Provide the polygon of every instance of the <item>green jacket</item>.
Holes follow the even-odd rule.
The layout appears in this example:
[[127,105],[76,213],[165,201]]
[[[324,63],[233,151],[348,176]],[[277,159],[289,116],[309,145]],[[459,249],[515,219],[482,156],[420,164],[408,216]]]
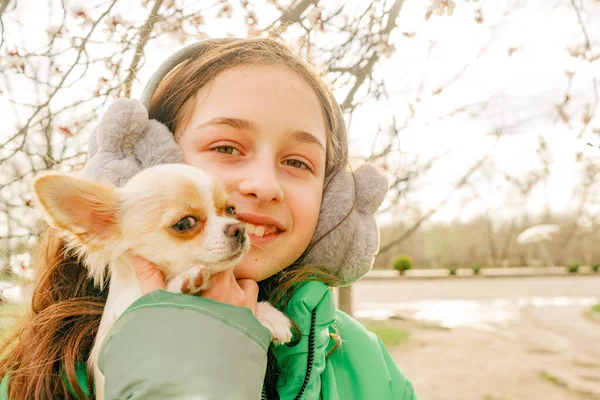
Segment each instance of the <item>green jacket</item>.
[[[111,329],[101,351],[99,365],[105,376],[106,400],[126,399],[260,399],[267,360],[266,353],[269,345],[270,333],[256,319],[248,309],[215,302],[204,298],[157,291],[139,298],[119,319]],[[278,392],[282,400],[300,399],[349,400],[355,399],[402,400],[416,400],[412,385],[402,374],[379,339],[351,317],[336,309],[333,294],[325,284],[318,282],[305,282],[294,294],[285,311],[298,325],[303,333],[302,338],[293,345],[277,346],[275,355],[283,373],[278,382]],[[329,333],[338,333],[342,339],[342,346],[326,357],[336,342]],[[6,400],[6,376],[0,387],[0,400]],[[85,373],[78,374],[80,385],[86,390]]]

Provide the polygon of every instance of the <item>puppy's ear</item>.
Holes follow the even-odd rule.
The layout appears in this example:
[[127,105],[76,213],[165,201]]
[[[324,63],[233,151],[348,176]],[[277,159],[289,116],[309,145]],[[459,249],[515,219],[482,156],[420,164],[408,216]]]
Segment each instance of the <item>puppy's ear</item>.
[[50,225],[61,230],[66,231],[88,240],[106,240],[119,231],[117,207],[118,199],[116,188],[110,184],[102,183],[87,178],[57,173],[48,173],[37,178],[33,184],[33,190],[39,207],[43,213],[45,221]]

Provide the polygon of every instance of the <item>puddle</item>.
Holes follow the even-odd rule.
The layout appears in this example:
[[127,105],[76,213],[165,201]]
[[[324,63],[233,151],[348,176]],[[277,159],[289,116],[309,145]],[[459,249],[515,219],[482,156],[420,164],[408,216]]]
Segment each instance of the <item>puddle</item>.
[[356,318],[366,318],[384,320],[399,314],[408,315],[417,320],[432,322],[446,328],[467,327],[489,330],[504,326],[516,318],[520,309],[529,308],[576,307],[589,307],[600,302],[600,298],[592,297],[575,298],[571,297],[533,297],[529,298],[504,299],[482,300],[432,300],[396,303],[359,303],[355,314]]

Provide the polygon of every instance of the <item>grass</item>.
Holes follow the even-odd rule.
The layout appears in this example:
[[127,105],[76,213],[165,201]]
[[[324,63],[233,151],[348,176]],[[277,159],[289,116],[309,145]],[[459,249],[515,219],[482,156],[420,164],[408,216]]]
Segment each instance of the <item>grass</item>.
[[410,334],[408,330],[396,327],[390,324],[385,323],[381,322],[376,322],[370,321],[368,322],[364,322],[365,327],[370,331],[377,335],[383,342],[387,347],[392,347],[401,345],[408,341]]
[[600,303],[597,304],[591,307],[591,311],[594,313],[596,313],[600,314]]
[[6,304],[0,304],[0,341],[7,334],[18,317],[20,317],[26,310],[26,306],[22,305]]
[[545,372],[541,372],[540,374],[541,378],[545,380],[558,386],[564,387],[567,388],[567,385],[561,380],[557,377],[549,373]]

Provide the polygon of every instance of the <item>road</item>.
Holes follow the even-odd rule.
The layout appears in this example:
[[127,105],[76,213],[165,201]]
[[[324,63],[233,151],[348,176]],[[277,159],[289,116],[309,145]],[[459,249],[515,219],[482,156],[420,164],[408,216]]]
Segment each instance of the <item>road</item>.
[[408,301],[437,300],[466,299],[473,300],[512,299],[531,297],[600,297],[600,275],[593,276],[569,276],[514,278],[459,278],[412,280],[363,280],[354,286],[354,292],[355,302],[367,302],[394,303]]
[[[426,347],[400,355],[409,370],[423,380],[420,384],[424,389],[433,384],[425,367],[418,369],[424,357],[429,361],[449,346],[458,346],[460,354],[471,354],[466,363],[477,363],[476,353],[482,362],[472,371],[476,374],[490,365],[488,360],[497,360],[499,352],[509,359],[506,370],[498,371],[494,376],[505,374],[512,379],[513,389],[518,390],[520,379],[528,380],[533,385],[543,385],[534,378],[542,371],[558,378],[577,393],[587,393],[593,398],[600,397],[600,320],[590,317],[589,308],[600,301],[600,276],[564,276],[558,277],[437,279],[423,280],[365,280],[353,286],[355,316],[361,318],[383,318],[394,315],[430,322],[453,329],[447,343],[441,344],[443,333],[420,332],[415,338],[437,335],[427,343]],[[477,335],[481,331],[485,345],[475,350],[469,347],[473,341],[469,335]],[[440,368],[439,377],[447,382],[450,367]],[[512,394],[506,398],[543,398]],[[501,347],[503,340],[508,340],[515,345]],[[497,380],[482,373],[481,379]],[[436,398],[433,386],[430,398]],[[445,361],[451,365],[459,360]],[[470,334],[465,329],[475,328]],[[431,354],[424,352],[429,347]],[[458,392],[465,389],[457,386]]]
[[511,334],[520,334],[530,340],[533,331],[537,331],[536,340],[541,336],[546,339],[553,348],[567,347],[600,357],[600,325],[585,313],[594,304],[600,302],[600,276],[565,276],[561,277],[443,279],[423,280],[368,280],[356,284],[353,289],[355,314],[360,317],[373,317],[397,314],[409,315],[417,319],[431,321],[450,328],[461,326],[490,329],[503,329]]

